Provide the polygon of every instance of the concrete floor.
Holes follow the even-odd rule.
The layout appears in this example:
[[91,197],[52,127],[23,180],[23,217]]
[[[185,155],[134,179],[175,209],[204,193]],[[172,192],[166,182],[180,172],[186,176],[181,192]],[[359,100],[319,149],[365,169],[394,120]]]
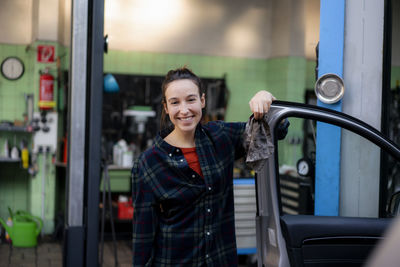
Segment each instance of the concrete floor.
[[[14,248],[9,244],[4,242],[0,244],[0,267],[62,267],[62,243],[49,240],[39,241],[37,248]],[[118,265],[120,267],[132,267],[131,245],[131,241],[127,240],[119,240],[117,243]],[[104,245],[103,267],[116,267],[113,252],[114,250],[112,241],[106,241]],[[239,267],[250,266],[245,264],[246,259],[241,256],[239,258],[240,262]],[[99,245],[99,258],[100,256],[100,251],[101,247]]]
[[[62,246],[61,242],[48,241],[44,242],[39,242],[37,248],[15,248],[6,243],[0,244],[0,267],[62,267]],[[118,266],[121,267],[132,267],[131,246],[131,241],[122,240],[117,242]],[[104,245],[103,267],[111,267],[115,266],[113,251],[113,243],[110,241],[106,241]],[[99,255],[100,253],[100,247],[99,249]]]

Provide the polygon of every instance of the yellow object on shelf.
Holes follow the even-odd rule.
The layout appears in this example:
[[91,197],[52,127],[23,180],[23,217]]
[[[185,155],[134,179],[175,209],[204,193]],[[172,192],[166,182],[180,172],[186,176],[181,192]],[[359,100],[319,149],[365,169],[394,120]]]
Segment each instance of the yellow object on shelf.
[[25,169],[27,169],[29,166],[29,152],[27,148],[23,148],[21,152],[22,167]]

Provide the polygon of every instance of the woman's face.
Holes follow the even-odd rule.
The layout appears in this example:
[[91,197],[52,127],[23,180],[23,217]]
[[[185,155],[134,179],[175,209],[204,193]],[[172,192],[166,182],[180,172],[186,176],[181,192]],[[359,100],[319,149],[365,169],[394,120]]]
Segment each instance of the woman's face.
[[179,80],[176,80],[168,84],[165,93],[166,104],[164,104],[164,108],[175,128],[175,130],[182,132],[184,134],[193,134],[197,125],[200,121],[202,116],[202,110],[205,106],[205,99],[204,94],[201,96],[197,85],[189,79],[183,79]]

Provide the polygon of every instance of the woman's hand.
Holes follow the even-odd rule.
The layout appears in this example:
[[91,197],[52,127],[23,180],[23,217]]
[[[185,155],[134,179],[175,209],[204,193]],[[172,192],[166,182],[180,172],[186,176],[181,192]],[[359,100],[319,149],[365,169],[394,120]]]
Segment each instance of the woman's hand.
[[264,114],[268,112],[271,104],[276,99],[270,92],[263,90],[258,92],[257,92],[250,101],[249,103],[251,111],[254,115],[254,118],[258,120],[259,119],[261,119],[264,115]]

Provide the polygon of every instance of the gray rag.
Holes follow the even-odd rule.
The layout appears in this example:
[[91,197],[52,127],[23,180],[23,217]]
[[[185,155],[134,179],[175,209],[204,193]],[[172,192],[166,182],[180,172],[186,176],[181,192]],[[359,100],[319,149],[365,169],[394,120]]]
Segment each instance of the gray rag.
[[246,159],[246,164],[257,172],[261,171],[263,167],[265,162],[274,151],[274,144],[273,144],[269,126],[267,122],[268,114],[265,114],[263,118],[259,120],[255,120],[253,115],[251,116],[246,124],[244,135],[244,147],[247,154]]

